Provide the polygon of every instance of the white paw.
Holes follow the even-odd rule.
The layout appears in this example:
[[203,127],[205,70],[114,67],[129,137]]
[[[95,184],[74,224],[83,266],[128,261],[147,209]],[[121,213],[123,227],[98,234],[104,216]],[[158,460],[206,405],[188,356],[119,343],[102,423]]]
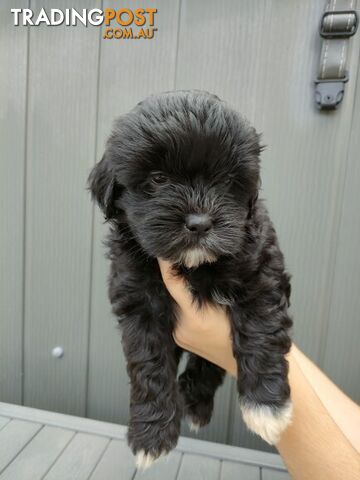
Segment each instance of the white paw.
[[249,429],[261,436],[265,441],[274,446],[278,442],[283,431],[288,427],[291,422],[292,414],[292,404],[290,400],[286,405],[281,408],[273,408],[267,405],[256,405],[244,404],[240,405],[244,421]]
[[136,467],[139,469],[144,470],[150,467],[159,457],[154,456],[149,453],[146,454],[144,450],[140,450],[136,455]]
[[190,418],[192,417],[186,417],[186,420],[188,425],[191,432],[197,433],[199,432],[200,424],[196,422],[195,422]]

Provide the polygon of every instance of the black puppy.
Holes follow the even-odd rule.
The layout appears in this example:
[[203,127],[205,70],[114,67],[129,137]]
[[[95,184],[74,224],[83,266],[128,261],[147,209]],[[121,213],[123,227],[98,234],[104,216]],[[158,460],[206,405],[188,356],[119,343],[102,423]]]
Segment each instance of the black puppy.
[[131,383],[131,395],[128,440],[140,466],[147,466],[154,459],[174,448],[178,440],[181,418],[184,413],[193,425],[204,426],[211,420],[215,390],[222,383],[225,371],[194,354],[189,355],[187,368],[177,381],[177,368],[182,351],[174,342],[172,335],[176,322],[176,306],[162,282],[156,257],[171,261],[178,272],[184,277],[193,296],[199,305],[206,302],[224,305],[231,320],[233,352],[238,364],[238,390],[241,410],[247,426],[271,444],[275,443],[291,418],[290,392],[287,377],[288,367],[285,355],[291,346],[288,331],[292,324],[287,312],[290,293],[289,277],[285,271],[283,256],[279,248],[275,232],[262,201],[258,199],[259,178],[259,135],[240,115],[215,96],[202,91],[176,91],[152,96],[139,103],[132,111],[116,120],[102,159],[94,168],[89,179],[90,189],[111,225],[108,242],[111,271],[109,282],[110,299],[122,329],[122,341]]

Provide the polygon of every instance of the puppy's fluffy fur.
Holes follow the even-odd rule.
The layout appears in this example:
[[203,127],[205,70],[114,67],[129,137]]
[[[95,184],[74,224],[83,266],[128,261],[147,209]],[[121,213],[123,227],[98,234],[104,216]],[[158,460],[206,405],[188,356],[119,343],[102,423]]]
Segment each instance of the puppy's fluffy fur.
[[288,331],[292,323],[287,312],[290,293],[289,277],[285,271],[283,256],[279,248],[275,232],[262,201],[258,199],[260,146],[258,134],[239,114],[213,94],[197,91],[175,91],[149,97],[140,103],[129,113],[116,120],[102,159],[94,168],[88,181],[92,194],[102,209],[111,226],[108,242],[111,271],[109,282],[110,299],[122,329],[122,341],[131,383],[130,415],[128,441],[140,464],[146,466],[154,459],[174,448],[178,440],[181,416],[186,415],[193,426],[205,426],[211,419],[215,391],[222,382],[225,371],[194,354],[189,354],[186,370],[177,380],[177,367],[182,352],[171,336],[176,323],[176,308],[162,281],[156,258],[171,260],[179,274],[183,275],[197,303],[221,303],[227,310],[231,321],[233,353],[238,364],[238,387],[240,406],[247,426],[270,443],[275,443],[291,418],[290,390],[287,379],[288,367],[285,355],[291,346]]

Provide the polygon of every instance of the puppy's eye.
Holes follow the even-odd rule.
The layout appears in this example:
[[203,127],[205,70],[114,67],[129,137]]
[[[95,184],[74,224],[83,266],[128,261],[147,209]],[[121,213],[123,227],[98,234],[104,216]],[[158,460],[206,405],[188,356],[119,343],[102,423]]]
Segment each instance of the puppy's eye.
[[168,179],[164,174],[157,172],[156,172],[151,175],[151,182],[154,184],[158,185],[165,184],[168,180]]
[[229,174],[226,179],[225,182],[226,185],[230,185],[234,180],[234,176],[233,174]]

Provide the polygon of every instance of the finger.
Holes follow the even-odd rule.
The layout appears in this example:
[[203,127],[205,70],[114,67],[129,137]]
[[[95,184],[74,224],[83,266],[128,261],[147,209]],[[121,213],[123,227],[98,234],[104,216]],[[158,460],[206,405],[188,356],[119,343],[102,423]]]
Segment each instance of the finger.
[[170,294],[179,305],[183,309],[188,309],[192,307],[192,296],[185,283],[184,278],[178,275],[173,272],[173,265],[169,261],[158,259],[160,269],[163,280]]

